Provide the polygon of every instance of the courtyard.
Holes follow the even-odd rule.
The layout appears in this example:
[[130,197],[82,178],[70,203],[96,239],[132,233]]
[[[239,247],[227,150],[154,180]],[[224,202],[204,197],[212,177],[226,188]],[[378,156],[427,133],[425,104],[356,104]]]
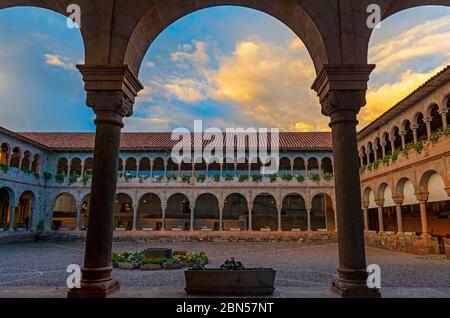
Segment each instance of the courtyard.
[[[134,251],[149,247],[168,247],[175,250],[198,251],[206,252],[210,260],[209,268],[219,267],[227,258],[234,257],[243,262],[246,267],[274,267],[277,271],[276,286],[278,291],[276,295],[283,297],[333,297],[329,290],[329,285],[336,275],[338,252],[338,244],[264,243],[193,243],[189,242],[167,243],[158,242],[144,243],[129,243],[115,242],[112,249],[117,252]],[[84,242],[45,242],[8,245],[0,247],[0,297],[63,297],[67,294],[65,284],[67,277],[66,269],[69,264],[83,264],[84,250]],[[368,264],[379,264],[381,268],[381,276],[382,292],[384,297],[450,297],[450,262],[439,256],[421,256],[394,252],[373,248],[367,248]],[[184,270],[166,270],[151,272],[135,270],[127,271],[114,269],[113,276],[121,282],[122,290],[117,297],[184,297]]]

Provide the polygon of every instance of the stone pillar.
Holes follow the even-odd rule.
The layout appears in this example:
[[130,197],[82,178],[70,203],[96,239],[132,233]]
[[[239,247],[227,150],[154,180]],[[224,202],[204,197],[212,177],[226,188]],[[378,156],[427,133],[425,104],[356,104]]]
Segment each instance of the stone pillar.
[[338,232],[338,223],[337,218],[338,220],[337,213],[337,209],[335,205],[333,205],[334,216],[335,224],[335,228],[334,232]]
[[190,231],[195,231],[195,221],[194,217],[195,205],[196,204],[192,203],[190,205],[191,214],[190,215]]
[[14,227],[15,219],[15,215],[16,209],[19,204],[19,202],[10,202],[10,222],[8,231],[13,232],[15,230]]
[[134,233],[137,229],[137,225],[138,213],[139,204],[133,204],[133,221],[132,230]]
[[440,109],[439,114],[440,112],[441,116],[444,130],[448,125],[447,118],[447,114],[449,110],[447,109]]
[[78,204],[76,208],[77,208],[76,222],[76,226],[75,231],[80,231],[80,225],[81,215],[82,203],[80,204]]
[[384,232],[384,226],[383,211],[384,199],[377,199],[379,200],[375,200],[376,205],[377,203],[378,212],[379,230],[380,233]]
[[[385,141],[381,141],[380,143],[382,148],[382,157],[384,158],[386,155],[386,143]],[[380,159],[382,159],[381,157]]]
[[374,158],[376,162],[378,159],[382,159],[380,158],[378,158],[378,152],[379,146],[375,146],[374,149]]
[[140,178],[139,177],[140,171],[140,160],[138,159],[135,160],[137,161],[136,164],[137,162],[136,177]]
[[253,231],[252,217],[253,209],[253,204],[250,204],[249,202],[248,206],[248,210],[249,214],[248,219],[248,231]]
[[407,132],[403,131],[400,133],[402,145],[402,150],[404,150],[406,146],[406,133]]
[[367,202],[363,202],[362,204],[363,210],[364,224],[364,228],[367,233],[370,229],[369,228],[368,213],[368,209],[369,203]]
[[395,140],[396,140],[395,136],[391,138],[390,137],[391,149],[392,154],[394,153],[396,149],[395,148]]
[[71,298],[104,298],[120,288],[119,282],[112,278],[112,265],[113,209],[117,186],[117,180],[121,133],[123,126],[123,118],[132,115],[132,110],[135,97],[143,87],[135,76],[126,65],[110,66],[79,65],[78,69],[82,72],[87,94],[87,105],[93,108],[96,115],[96,130],[94,156],[94,165],[91,188],[91,197],[89,211],[89,221],[86,242],[84,266],[82,272],[81,289],[71,289],[67,295]]
[[430,118],[426,118],[425,121],[426,126],[427,130],[427,140],[430,141],[432,133],[431,123],[432,119]]
[[374,70],[375,65],[324,65],[313,86],[318,93],[322,107],[322,114],[331,117],[330,126],[332,130],[335,167],[335,183],[338,229],[339,262],[338,277],[332,284],[332,291],[343,297],[380,297],[379,291],[375,289],[369,289],[367,285],[367,271],[365,250],[363,217],[361,211],[361,187],[358,163],[357,136],[356,128],[357,124],[357,115],[361,107],[366,104],[365,96],[370,73]]
[[167,210],[166,212],[167,206],[165,205],[163,205],[161,206],[162,210],[162,226],[161,230],[164,231],[166,231],[166,214]]
[[413,130],[413,140],[414,144],[417,144],[418,142],[418,136],[417,132],[419,125],[417,124],[411,124],[411,127],[410,125],[412,132]]
[[282,232],[282,205],[277,205],[278,219],[278,232]]
[[312,209],[311,207],[307,207],[307,231],[310,232],[312,231],[311,224],[311,215]]
[[422,232],[422,236],[426,237],[430,236],[428,232],[427,215],[426,204],[428,199],[429,193],[425,192],[419,192],[415,194],[419,202],[421,219]]
[[398,197],[393,197],[394,202],[396,205],[396,209],[397,227],[397,233],[399,234],[403,233],[402,213],[402,205],[404,198],[403,196],[396,196]]
[[225,206],[224,204],[220,204],[219,207],[219,231],[222,232],[224,227],[223,226],[223,218],[224,206]]

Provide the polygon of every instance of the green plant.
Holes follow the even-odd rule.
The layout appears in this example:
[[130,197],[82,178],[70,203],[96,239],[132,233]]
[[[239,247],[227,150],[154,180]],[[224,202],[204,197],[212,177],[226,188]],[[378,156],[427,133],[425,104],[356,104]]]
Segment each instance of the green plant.
[[167,178],[168,181],[176,181],[177,180],[177,176],[175,175],[169,175]]
[[392,153],[391,161],[394,162],[396,162],[397,161],[401,151],[397,149]]
[[161,183],[163,179],[163,176],[157,176],[155,180],[156,180],[157,183]]
[[318,183],[319,182],[321,181],[321,177],[320,174],[316,173],[312,173],[314,174],[311,174],[309,178],[311,179],[309,180],[311,180]]
[[273,183],[277,181],[278,177],[276,174],[271,174],[269,178],[270,178],[270,182]]
[[443,133],[444,136],[449,136],[450,134],[450,125],[448,125],[448,126],[444,128]]
[[206,176],[204,175],[201,175],[197,176],[197,182],[201,183],[205,182],[206,178]]
[[390,155],[386,155],[382,160],[383,161],[383,165],[385,166],[389,166],[391,162],[392,157]]
[[65,180],[65,178],[66,176],[62,173],[59,172],[55,177],[55,181],[59,184],[63,184]]
[[37,181],[38,180],[40,179],[40,174],[35,172],[34,174],[33,172],[33,175]]
[[433,132],[430,137],[430,140],[432,144],[436,144],[439,140],[440,138],[440,134],[437,132]]
[[46,181],[46,182],[51,180],[53,177],[51,173],[47,171],[43,173],[44,180]]
[[263,178],[262,175],[253,175],[252,178],[253,182],[259,183],[261,182]]
[[305,182],[305,177],[302,175],[298,175],[296,178],[298,182],[303,183]]
[[239,182],[245,182],[249,180],[249,176],[247,175],[241,175],[239,178]]
[[424,143],[421,141],[420,141],[417,143],[412,145],[412,148],[419,154],[421,154],[424,148]]
[[85,173],[82,178],[82,182],[84,186],[87,186],[91,178],[90,174],[86,173]]
[[214,175],[213,177],[213,181],[216,182],[220,182],[220,175]]
[[183,181],[181,182],[188,183],[189,183],[191,179],[191,177],[186,175],[185,175],[183,176],[182,176],[181,180]]
[[225,181],[233,181],[234,180],[234,176],[230,175],[225,175]]
[[235,260],[235,258],[231,258],[231,259],[225,261],[225,263],[220,266],[220,269],[225,270],[243,270],[245,269],[242,263],[238,261]]
[[409,153],[411,150],[412,148],[413,150],[413,145],[411,144],[407,144],[406,146],[405,144],[404,150],[403,148],[402,154],[404,157],[408,159],[409,157]]
[[78,177],[75,173],[71,173],[69,176],[68,182],[70,186],[71,185],[77,182]]
[[377,160],[373,163],[373,167],[374,169],[378,169],[379,165],[382,164],[382,160],[379,159]]
[[282,178],[283,181],[287,181],[289,182],[293,180],[293,176],[290,174],[285,174],[287,175],[283,175]]
[[124,176],[125,182],[127,182],[128,183],[131,178],[132,180],[132,175],[130,173],[126,173]]
[[1,170],[5,173],[7,173],[9,170],[9,166],[5,164],[0,164],[0,170]]
[[324,173],[323,177],[325,181],[330,182],[332,180],[333,176],[331,173]]
[[121,255],[113,252],[112,255],[112,263],[126,262],[125,261],[125,260],[124,256]]
[[359,168],[360,174],[363,174],[367,169],[367,165],[363,165]]
[[31,174],[31,170],[29,169],[23,169],[22,172],[27,174]]
[[146,264],[150,264],[159,265],[165,263],[166,258],[149,259],[144,258],[141,262],[141,264],[146,265]]

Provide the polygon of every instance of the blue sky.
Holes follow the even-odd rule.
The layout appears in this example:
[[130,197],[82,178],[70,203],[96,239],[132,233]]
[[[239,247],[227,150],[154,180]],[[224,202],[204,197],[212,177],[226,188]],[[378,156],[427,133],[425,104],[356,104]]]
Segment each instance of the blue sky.
[[[202,119],[207,127],[263,127],[302,131],[313,130],[327,130],[328,120],[320,114],[320,108],[315,93],[309,89],[315,75],[311,60],[305,48],[292,31],[277,20],[263,13],[249,9],[234,7],[219,7],[200,11],[183,18],[173,24],[156,39],[146,56],[139,78],[146,88],[140,95],[135,106],[135,117],[126,120],[126,131],[162,131],[180,127],[192,127],[194,119]],[[2,100],[0,108],[0,126],[19,131],[94,131],[92,110],[85,106],[85,95],[81,78],[74,65],[82,62],[84,57],[81,36],[78,30],[66,29],[64,17],[46,10],[31,8],[14,8],[0,11],[0,95]],[[371,79],[367,106],[360,114],[361,126],[365,125],[398,101],[448,63],[450,58],[450,8],[438,7],[425,7],[402,12],[383,22],[381,29],[376,30],[371,41],[370,61],[379,65]]]

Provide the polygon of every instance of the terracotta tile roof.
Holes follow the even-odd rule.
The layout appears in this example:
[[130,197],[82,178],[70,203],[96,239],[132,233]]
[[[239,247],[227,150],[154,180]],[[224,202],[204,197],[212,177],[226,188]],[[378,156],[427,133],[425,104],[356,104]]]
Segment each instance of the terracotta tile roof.
[[[33,141],[49,149],[56,151],[92,151],[94,147],[95,137],[95,133],[49,133],[27,132],[19,132],[18,135]],[[280,149],[287,151],[332,151],[332,138],[331,133],[325,132],[307,132],[303,133],[297,132],[282,132],[280,135]],[[121,144],[122,150],[131,151],[162,151],[169,150],[178,142],[171,139],[171,133],[164,132],[158,133],[122,133]],[[200,135],[196,135],[194,139],[200,141]],[[204,145],[210,142],[203,142]]]

